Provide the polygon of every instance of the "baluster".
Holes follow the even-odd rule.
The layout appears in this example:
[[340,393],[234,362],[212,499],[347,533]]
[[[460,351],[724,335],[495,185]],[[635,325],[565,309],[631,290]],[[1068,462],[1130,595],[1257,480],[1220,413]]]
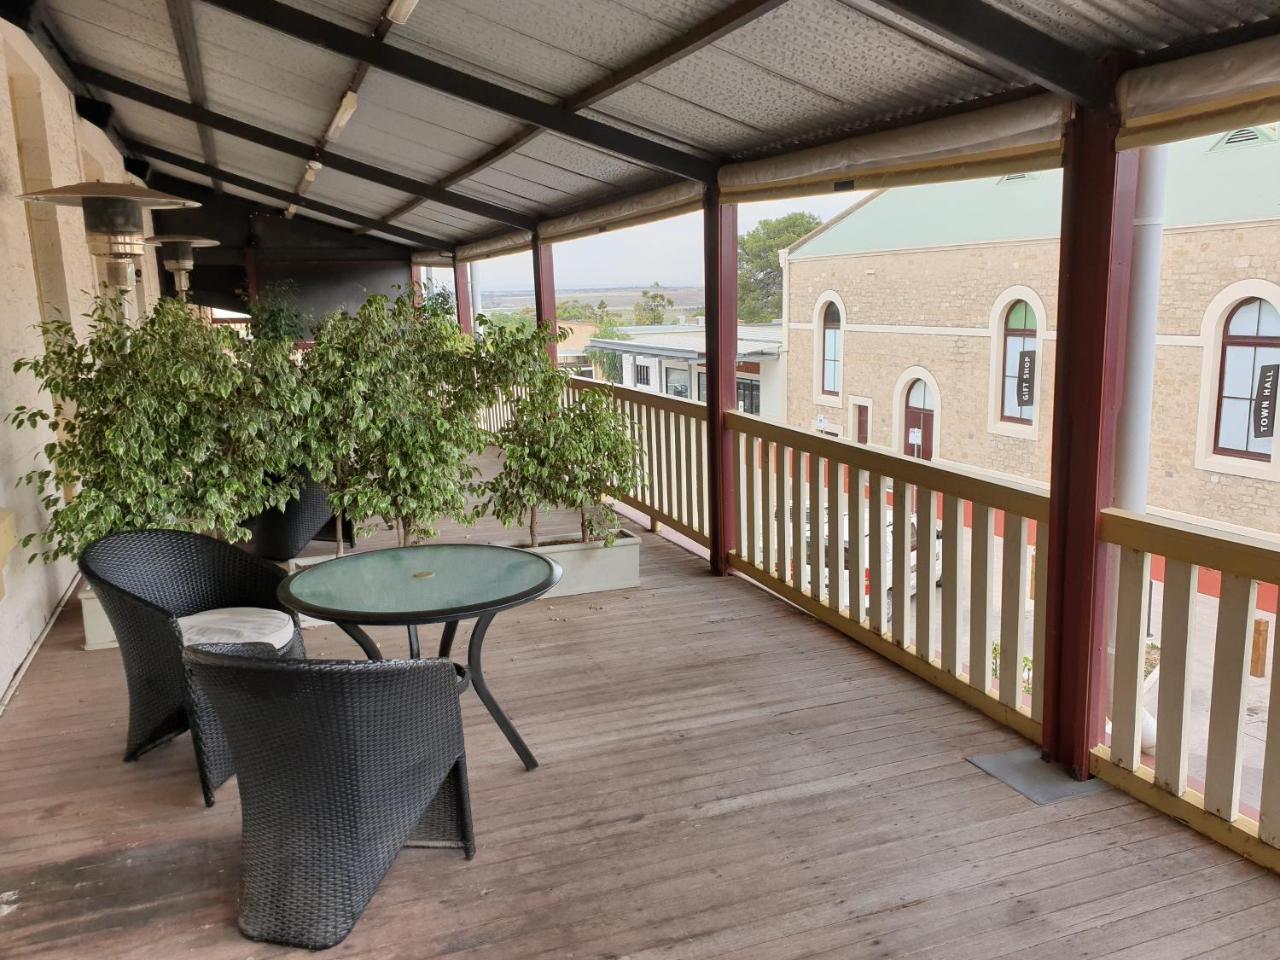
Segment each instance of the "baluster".
[[1226,820],[1233,820],[1238,814],[1241,768],[1241,747],[1243,731],[1242,708],[1253,613],[1256,605],[1256,583],[1250,579],[1222,572],[1214,657],[1204,797],[1205,808]]
[[775,564],[773,547],[774,533],[776,527],[773,502],[774,480],[774,444],[763,439],[761,449],[762,471],[760,482],[762,553],[761,564],[765,574],[773,575]]
[[681,518],[690,529],[696,529],[693,454],[693,432],[697,422],[691,416],[681,415],[681,424],[684,443],[681,478],[683,482],[684,494],[684,514]]
[[791,506],[792,567],[788,581],[797,589],[803,591],[804,575],[804,516],[803,479],[804,453],[799,449],[792,449]]
[[868,570],[870,594],[868,600],[868,613],[871,630],[882,636],[886,633],[885,613],[886,615],[887,587],[885,576],[885,485],[883,476],[873,472],[869,475],[870,497],[868,508]]
[[744,529],[745,525],[743,503],[744,492],[743,475],[743,464],[744,460],[743,443],[746,436],[740,432],[728,431],[732,449],[734,488],[733,506],[734,540],[735,546],[733,553],[740,557],[744,557]]
[[646,468],[645,472],[646,488],[645,504],[656,512],[658,504],[657,479],[657,447],[654,410],[652,406],[644,404],[644,423],[646,447]]
[[848,470],[848,489],[845,500],[848,526],[848,559],[847,564],[849,617],[856,623],[863,623],[866,613],[867,525],[864,515],[866,473],[850,464]]
[[1195,622],[1194,605],[1199,567],[1182,561],[1166,559],[1162,612],[1157,714],[1158,738],[1155,767],[1155,782],[1176,796],[1181,796],[1187,787],[1187,728],[1189,713],[1187,686],[1192,634]]
[[892,595],[891,626],[893,643],[906,649],[908,636],[911,594],[910,541],[910,499],[912,488],[901,480],[895,478],[892,489],[893,504],[892,509],[893,524],[892,545]]
[[936,556],[937,499],[933,490],[923,487],[916,487],[916,598],[915,637],[916,655],[926,662],[930,662],[932,657],[933,611],[934,607],[936,576]]
[[776,566],[772,574],[779,580],[785,583],[788,579],[788,543],[787,539],[788,523],[788,489],[787,476],[791,450],[780,442],[777,446],[776,457],[777,461],[775,478],[776,498]]
[[[1271,731],[1268,726],[1268,734],[1264,747],[1264,760],[1261,793],[1259,835],[1263,842],[1280,847],[1280,724],[1276,731]],[[1275,704],[1280,708],[1280,661],[1273,653],[1271,667],[1270,699],[1268,704]],[[1162,650],[1162,680],[1163,684],[1163,654]]]
[[1025,654],[1023,628],[1028,590],[1027,522],[1025,518],[1005,510],[1004,517],[1001,617],[1000,628],[1001,657],[999,691],[1001,702],[1015,709],[1019,708],[1023,679],[1023,661]]
[[758,563],[756,529],[757,525],[756,508],[756,437],[746,433],[745,437],[745,513],[746,541],[739,541],[738,554],[752,564]]
[[961,501],[953,495],[944,495],[942,541],[942,590],[940,620],[941,648],[941,665],[943,670],[954,676],[959,675],[959,625],[961,614],[960,604],[962,572],[961,561],[961,540],[963,532],[963,513]]
[[823,588],[823,536],[824,522],[821,497],[822,461],[816,454],[810,453],[807,458],[808,476],[808,513],[809,521],[808,590],[810,596],[816,601],[821,601]]
[[695,421],[697,433],[695,448],[697,463],[697,485],[699,505],[698,516],[698,531],[705,535],[709,535],[709,493],[705,475],[705,463],[707,443],[706,430],[706,421],[700,418]]
[[1143,680],[1146,639],[1146,613],[1150,587],[1150,556],[1143,551],[1122,547],[1120,551],[1116,614],[1111,746],[1111,761],[1129,770],[1136,769],[1141,761],[1140,735],[1141,731]]
[[1035,525],[1036,538],[1034,560],[1033,634],[1032,643],[1032,697],[1031,712],[1033,719],[1039,722],[1043,721],[1045,644],[1046,629],[1048,552],[1048,523],[1038,520]]
[[972,531],[970,583],[970,623],[969,684],[985,693],[990,692],[992,677],[991,621],[994,556],[993,511],[989,506],[975,502],[972,506]]
[[843,509],[846,499],[844,492],[844,464],[828,459],[826,473],[827,492],[826,503],[826,524],[827,546],[826,556],[827,602],[830,609],[839,614],[841,607],[841,597],[842,569],[844,553],[843,545],[844,529],[842,521]]

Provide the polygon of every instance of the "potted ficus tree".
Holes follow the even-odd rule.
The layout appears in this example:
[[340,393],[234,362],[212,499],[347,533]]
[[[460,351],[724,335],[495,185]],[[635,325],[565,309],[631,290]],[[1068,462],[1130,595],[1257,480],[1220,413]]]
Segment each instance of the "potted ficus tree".
[[[52,314],[41,324],[45,354],[16,362],[15,371],[29,371],[49,395],[47,406],[19,407],[9,417],[17,427],[48,430],[50,438],[43,448],[45,462],[29,471],[22,481],[39,488],[50,521],[44,530],[26,533],[23,546],[39,545],[35,555],[47,561],[78,556],[86,546],[105,535],[126,530],[161,528],[197,531],[236,541],[249,536],[241,521],[289,498],[295,481],[287,469],[296,456],[307,398],[286,344],[242,341],[227,329],[204,324],[183,301],[164,299],[136,324],[128,320],[118,297],[95,300],[86,337],[79,341],[69,319]],[[114,641],[104,617],[96,623],[92,594],[86,604],[86,646],[107,645]]]
[[[630,491],[638,475],[638,449],[629,434],[625,420],[605,396],[594,391],[568,392],[569,376],[553,367],[540,347],[522,385],[523,389],[513,399],[513,416],[495,438],[502,459],[499,473],[483,485],[484,507],[507,526],[522,525],[528,529],[528,542],[517,544],[553,557],[564,568],[564,576],[552,595],[575,594],[635,586],[639,580],[639,539],[620,527],[604,499]],[[580,518],[578,535],[547,539],[540,529],[540,518],[545,509],[576,509]]]
[[472,516],[466,497],[475,475],[474,459],[484,448],[487,436],[478,424],[478,412],[492,388],[477,375],[474,340],[460,332],[453,318],[452,298],[445,292],[424,288],[395,296],[371,295],[355,313],[341,312],[325,320],[304,360],[304,377],[313,391],[312,424],[307,433],[305,461],[312,477],[327,487],[336,517],[358,525],[378,517],[397,530],[401,545],[435,533],[434,523],[445,516],[467,523]]

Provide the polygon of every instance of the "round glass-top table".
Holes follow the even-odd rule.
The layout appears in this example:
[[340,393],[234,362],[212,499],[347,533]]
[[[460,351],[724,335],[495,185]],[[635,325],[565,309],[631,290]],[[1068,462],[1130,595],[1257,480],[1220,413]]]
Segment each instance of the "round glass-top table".
[[483,675],[481,655],[486,630],[497,613],[539,597],[559,581],[562,571],[557,563],[539,554],[510,547],[482,544],[435,544],[369,551],[336,558],[296,572],[280,583],[277,596],[286,607],[313,617],[334,622],[359,644],[370,659],[383,659],[380,649],[360,625],[406,625],[411,658],[420,657],[419,625],[444,623],[439,650],[440,657],[450,656],[459,621],[475,618],[468,646],[468,671],[473,688],[525,765],[531,771],[538,763],[491,693]]

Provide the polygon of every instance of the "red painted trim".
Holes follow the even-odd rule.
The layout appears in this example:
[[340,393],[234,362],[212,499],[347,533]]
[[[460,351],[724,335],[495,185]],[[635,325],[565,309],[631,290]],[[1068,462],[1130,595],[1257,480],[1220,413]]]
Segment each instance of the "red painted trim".
[[453,267],[456,306],[459,326],[463,333],[469,334],[473,333],[473,314],[469,272],[467,263],[455,260]]
[[710,522],[709,529],[711,564],[714,575],[729,574],[729,554],[735,548],[733,514],[736,499],[732,437],[725,424],[725,410],[736,410],[737,308],[737,205],[721,205],[718,186],[709,183],[705,191],[703,204],[708,436]]
[[[558,329],[556,314],[556,301],[552,245],[536,239],[533,248],[533,265],[535,312],[538,325],[555,333]],[[553,341],[548,347],[548,352],[553,364],[558,362],[557,344]]]
[[1099,536],[1100,510],[1112,502],[1116,418],[1121,399],[1137,176],[1137,151],[1117,155],[1114,146],[1119,120],[1112,109],[1079,107],[1065,134],[1059,290],[1047,582],[1044,746],[1047,757],[1066,764],[1078,778],[1088,777],[1089,750],[1103,739],[1105,702],[1105,552]]

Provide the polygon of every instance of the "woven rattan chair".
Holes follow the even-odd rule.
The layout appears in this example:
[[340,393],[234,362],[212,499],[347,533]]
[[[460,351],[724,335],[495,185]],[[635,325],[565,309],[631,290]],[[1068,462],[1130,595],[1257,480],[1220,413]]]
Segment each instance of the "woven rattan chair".
[[243,810],[239,926],[248,938],[320,950],[342,941],[358,920],[403,845],[461,847],[469,860],[474,854],[459,697],[467,681],[448,659],[365,661],[286,661],[248,656],[249,647],[193,646],[183,651],[189,672],[218,714],[234,758]]
[[[270,509],[247,523],[252,532],[249,548],[254,555],[278,562],[293,560],[315,539],[336,540],[336,521],[330,506],[327,488],[308,479],[302,485],[296,498],[290,500],[283,509]],[[354,548],[354,534],[350,520],[343,523],[343,538]]]
[[124,666],[131,704],[125,761],[132,761],[190,728],[205,802],[212,806],[214,792],[233,773],[231,758],[217,720],[197,690],[190,686],[181,661],[184,637],[182,619],[226,608],[284,612],[288,618],[275,614],[272,619],[283,622],[284,633],[274,651],[286,659],[306,656],[296,616],[281,606],[275,589],[285,574],[281,569],[220,540],[180,531],[156,530],[113,534],[88,546],[79,560],[80,569],[95,591],[116,635]]

